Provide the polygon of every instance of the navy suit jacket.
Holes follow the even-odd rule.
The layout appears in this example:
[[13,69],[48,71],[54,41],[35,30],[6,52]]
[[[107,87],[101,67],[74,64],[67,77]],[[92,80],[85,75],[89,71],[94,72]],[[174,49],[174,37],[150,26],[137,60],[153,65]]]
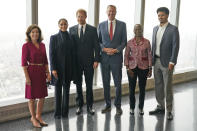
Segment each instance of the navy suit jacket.
[[70,28],[69,31],[72,38],[73,39],[76,46],[77,54],[77,58],[79,63],[78,64],[86,65],[90,65],[92,66],[94,62],[99,62],[100,60],[100,47],[98,41],[97,29],[94,27],[88,24],[86,24],[85,32],[83,38],[83,39],[81,42],[78,33],[78,25],[76,25]]
[[116,21],[116,25],[114,33],[112,40],[110,38],[108,28],[108,21],[103,21],[105,22],[100,23],[98,29],[99,41],[101,48],[101,49],[106,48],[113,48],[118,50],[118,53],[117,53],[113,55],[107,55],[105,52],[101,51],[101,63],[109,63],[107,62],[114,63],[122,63],[123,61],[123,54],[122,52],[125,47],[127,42],[127,38],[126,25],[124,22],[117,20]]

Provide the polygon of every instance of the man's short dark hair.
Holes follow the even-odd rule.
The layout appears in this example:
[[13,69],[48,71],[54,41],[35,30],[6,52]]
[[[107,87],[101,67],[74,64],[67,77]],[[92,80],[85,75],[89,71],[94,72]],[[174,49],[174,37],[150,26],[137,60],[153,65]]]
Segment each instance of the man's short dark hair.
[[168,15],[169,15],[169,9],[166,7],[161,7],[157,9],[157,15],[158,13],[159,12],[163,12]]

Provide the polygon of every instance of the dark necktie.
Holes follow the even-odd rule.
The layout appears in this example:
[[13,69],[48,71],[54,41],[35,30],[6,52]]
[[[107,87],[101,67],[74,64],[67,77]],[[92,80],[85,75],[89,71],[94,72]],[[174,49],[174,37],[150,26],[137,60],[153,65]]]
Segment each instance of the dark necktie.
[[83,26],[81,26],[80,35],[80,39],[82,42],[83,36]]

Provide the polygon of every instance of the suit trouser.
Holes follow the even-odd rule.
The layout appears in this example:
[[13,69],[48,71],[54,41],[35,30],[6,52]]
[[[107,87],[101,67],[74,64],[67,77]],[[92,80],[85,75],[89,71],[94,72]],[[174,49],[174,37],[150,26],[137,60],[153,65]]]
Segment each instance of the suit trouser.
[[134,76],[133,77],[129,76],[129,74],[127,73],[129,81],[129,89],[130,95],[129,93],[130,103],[130,109],[134,109],[135,107],[135,101],[136,103],[135,95],[135,91],[137,78],[138,76],[139,82],[138,80],[139,86],[139,92],[140,90],[139,97],[139,109],[143,109],[144,105],[145,94],[145,90],[147,78],[147,75],[149,70],[147,69],[143,70],[138,68],[138,67],[135,68],[131,70],[134,72]]
[[113,77],[116,90],[116,94],[114,104],[117,107],[121,107],[121,88],[122,72],[122,63],[118,63],[114,64],[110,63],[101,63],[101,68],[102,78],[104,90],[104,96],[106,104],[107,107],[111,107],[111,102],[110,91],[110,87],[111,73],[112,71],[112,75]]
[[84,103],[83,98],[82,82],[83,81],[82,77],[84,72],[86,87],[86,97],[87,107],[92,107],[93,103],[93,88],[92,90],[93,86],[92,88],[93,84],[93,78],[94,72],[93,65],[88,65],[90,66],[80,66],[79,69],[80,67],[79,72],[79,82],[77,82],[77,92],[76,103],[78,107],[82,107]]
[[[69,98],[70,86],[70,82],[68,82],[62,85],[61,82],[58,81],[56,84],[55,89],[55,114],[53,115],[58,116],[67,116],[69,111]],[[63,88],[63,97],[62,94],[62,86]]]
[[173,71],[171,71],[167,68],[162,66],[159,58],[156,58],[155,64],[154,67],[154,71],[155,87],[156,99],[158,103],[158,107],[162,109],[165,109],[165,103],[164,99],[166,96],[166,107],[168,112],[171,112],[172,110],[173,93],[172,86],[172,81]]

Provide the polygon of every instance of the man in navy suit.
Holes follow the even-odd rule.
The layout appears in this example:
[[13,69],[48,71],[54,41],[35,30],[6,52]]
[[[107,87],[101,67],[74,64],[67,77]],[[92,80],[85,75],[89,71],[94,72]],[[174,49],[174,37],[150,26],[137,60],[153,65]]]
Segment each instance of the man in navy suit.
[[123,22],[116,19],[115,20],[116,12],[116,7],[113,5],[108,5],[107,10],[108,20],[101,23],[99,25],[98,29],[99,41],[101,48],[101,68],[102,76],[104,91],[104,96],[106,104],[103,110],[102,109],[102,113],[105,113],[111,111],[111,107],[110,88],[110,73],[112,72],[113,77],[116,90],[116,95],[114,105],[115,103],[116,108],[116,112],[117,116],[122,114],[121,103],[121,88],[122,72],[122,68],[123,56],[122,52],[126,45],[127,41],[126,24]]
[[87,112],[92,115],[94,115],[94,111],[92,107],[93,105],[93,88],[92,90],[93,82],[93,77],[94,71],[98,66],[99,59],[100,55],[100,47],[98,41],[97,29],[94,27],[86,23],[87,14],[85,10],[81,9],[79,9],[76,14],[78,25],[76,25],[70,28],[70,34],[74,41],[76,47],[77,61],[78,71],[77,69],[78,76],[78,80],[76,81],[77,87],[77,95],[76,102],[78,107],[76,113],[78,115],[82,113],[82,108],[84,103],[83,99],[82,82],[82,76],[84,72],[86,87],[86,96],[87,108]]
[[164,98],[166,97],[167,118],[168,120],[172,120],[173,119],[172,110],[173,98],[172,81],[172,77],[175,64],[176,66],[179,49],[179,32],[177,27],[173,25],[168,22],[169,10],[165,7],[161,7],[157,9],[158,18],[161,24],[153,28],[152,47],[152,60],[154,68],[155,89],[156,99],[158,104],[155,110],[149,112],[150,115],[157,114],[164,114],[165,112],[165,102]]

